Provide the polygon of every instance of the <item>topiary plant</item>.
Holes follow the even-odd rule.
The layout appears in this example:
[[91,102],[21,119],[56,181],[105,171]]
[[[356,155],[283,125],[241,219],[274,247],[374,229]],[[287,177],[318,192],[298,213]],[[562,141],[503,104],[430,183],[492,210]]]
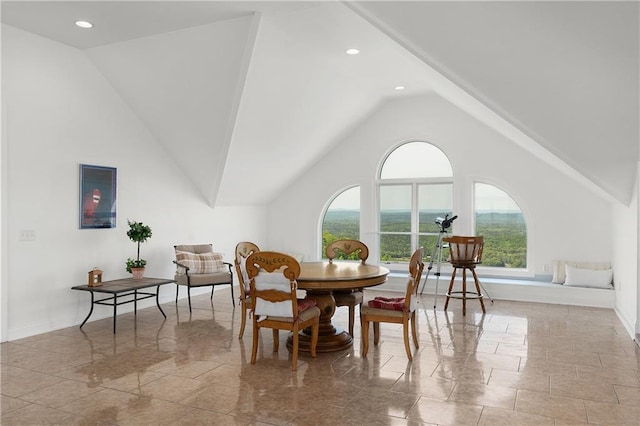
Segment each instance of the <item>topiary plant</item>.
[[128,219],[129,230],[127,231],[127,235],[130,239],[132,241],[137,243],[137,257],[135,260],[128,257],[126,264],[126,271],[132,273],[131,268],[143,268],[146,264],[146,260],[140,258],[140,244],[147,241],[152,235],[152,230],[148,225],[144,225],[142,222],[130,221]]

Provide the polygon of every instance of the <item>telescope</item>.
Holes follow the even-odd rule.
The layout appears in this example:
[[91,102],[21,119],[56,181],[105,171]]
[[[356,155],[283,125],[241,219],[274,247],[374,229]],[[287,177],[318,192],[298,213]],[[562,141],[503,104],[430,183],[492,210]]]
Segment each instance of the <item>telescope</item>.
[[441,229],[440,232],[443,232],[450,227],[451,227],[452,222],[459,216],[456,215],[450,218],[448,216],[450,215],[446,214],[444,218],[440,217],[436,217],[435,223],[440,226]]

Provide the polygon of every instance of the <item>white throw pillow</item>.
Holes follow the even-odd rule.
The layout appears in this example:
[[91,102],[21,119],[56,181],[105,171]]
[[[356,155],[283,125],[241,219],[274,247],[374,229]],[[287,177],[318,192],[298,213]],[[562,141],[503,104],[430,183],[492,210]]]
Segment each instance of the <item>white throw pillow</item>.
[[554,260],[553,263],[553,272],[552,283],[564,284],[566,278],[565,273],[566,269],[565,266],[568,265],[573,267],[582,269],[599,270],[611,269],[611,264],[608,262],[578,262],[574,261]]
[[[254,279],[256,290],[264,290],[273,289],[289,293],[291,292],[291,282],[280,272],[267,272],[261,271]],[[257,299],[254,311],[255,315],[266,316],[293,317],[292,301],[271,302],[261,299]]]
[[613,279],[612,269],[605,269],[601,270],[577,268],[567,264],[565,267],[566,277],[564,285],[569,286],[573,286],[597,288],[612,288],[612,277]]

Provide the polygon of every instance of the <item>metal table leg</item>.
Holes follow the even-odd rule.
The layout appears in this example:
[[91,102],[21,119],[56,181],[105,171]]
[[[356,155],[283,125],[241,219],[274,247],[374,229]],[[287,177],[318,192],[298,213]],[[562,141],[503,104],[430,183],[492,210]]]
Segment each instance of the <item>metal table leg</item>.
[[117,294],[114,294],[113,299],[114,297],[114,301],[113,305],[114,309],[113,316],[113,332],[115,335],[116,331],[116,326],[117,308]]
[[166,320],[166,315],[162,309],[159,303],[159,293],[160,285],[158,285],[156,291],[156,303],[158,308]]
[[88,314],[84,320],[81,324],[79,328],[82,328],[92,314],[94,307],[94,294],[91,290],[90,295],[91,293],[91,299],[90,310]]

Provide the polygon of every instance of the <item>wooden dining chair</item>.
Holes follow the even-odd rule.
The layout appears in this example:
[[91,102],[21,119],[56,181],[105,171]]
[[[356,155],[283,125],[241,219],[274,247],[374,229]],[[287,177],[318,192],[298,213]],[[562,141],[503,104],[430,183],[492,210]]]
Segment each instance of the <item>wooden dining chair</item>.
[[292,257],[283,253],[268,251],[259,251],[248,256],[246,260],[247,275],[250,285],[250,294],[254,303],[253,314],[253,339],[251,364],[255,364],[261,328],[271,328],[273,332],[273,348],[276,353],[279,347],[279,330],[287,330],[292,332],[292,370],[296,371],[297,365],[299,342],[299,332],[306,328],[311,327],[312,331],[310,350],[312,358],[316,356],[316,348],[318,340],[320,310],[311,299],[297,299],[296,293],[297,287],[296,280],[300,274],[300,264]]
[[[337,240],[327,245],[325,253],[330,263],[342,253],[347,257],[352,255],[360,260],[362,264],[365,264],[369,254],[368,247],[360,241],[349,239]],[[335,301],[336,307],[348,306],[349,310],[349,333],[352,337],[354,332],[355,312],[355,306],[361,306],[363,299],[363,293],[362,289],[355,289],[346,291],[334,291],[333,294]]]
[[374,345],[379,344],[380,330],[380,322],[402,324],[405,350],[410,361],[412,357],[409,341],[409,322],[410,322],[413,341],[417,349],[419,345],[416,330],[416,316],[417,292],[424,267],[423,258],[424,253],[422,246],[414,252],[410,260],[409,267],[409,277],[404,297],[395,298],[377,297],[361,307],[361,315],[362,337],[363,345],[362,356],[366,357],[368,351],[369,337],[369,322],[373,322],[374,336]]
[[[486,313],[483,297],[479,280],[475,270],[476,266],[482,262],[482,256],[484,241],[483,236],[451,236],[442,240],[449,244],[450,256],[450,260],[453,270],[446,298],[444,309],[446,311],[448,307],[450,299],[455,298],[462,300],[462,310],[463,316],[466,315],[466,303],[467,299],[479,299],[483,313]],[[462,269],[462,287],[461,291],[453,291],[457,269]],[[470,270],[474,279],[475,291],[467,291],[466,270]]]
[[241,311],[241,325],[238,338],[242,338],[245,329],[247,312],[253,309],[253,299],[251,298],[249,282],[245,265],[247,257],[253,253],[261,251],[255,243],[245,241],[237,244],[235,250],[235,257],[234,264],[239,283]]

